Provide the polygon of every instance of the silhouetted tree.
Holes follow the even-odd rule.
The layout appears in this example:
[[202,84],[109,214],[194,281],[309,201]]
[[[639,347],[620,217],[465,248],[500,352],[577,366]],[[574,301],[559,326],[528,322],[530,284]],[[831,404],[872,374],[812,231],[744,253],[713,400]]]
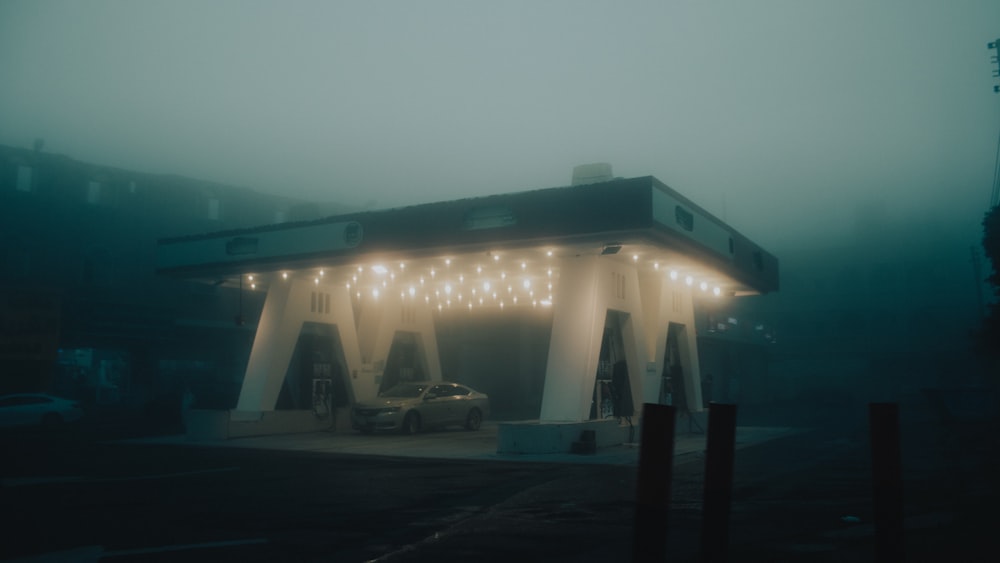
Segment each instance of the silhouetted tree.
[[990,263],[990,272],[986,280],[991,290],[992,297],[988,312],[980,332],[980,347],[984,353],[996,360],[1000,358],[1000,303],[997,302],[997,298],[1000,294],[1000,274],[997,269],[1000,264],[1000,206],[995,206],[985,214],[983,221],[983,246],[985,255]]

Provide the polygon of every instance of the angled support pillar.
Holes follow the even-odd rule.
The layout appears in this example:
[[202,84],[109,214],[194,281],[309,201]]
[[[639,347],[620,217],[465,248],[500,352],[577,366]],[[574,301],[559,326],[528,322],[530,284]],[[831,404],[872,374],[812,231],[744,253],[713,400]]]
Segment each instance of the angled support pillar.
[[554,308],[552,332],[548,356],[540,419],[550,421],[585,421],[589,416],[606,318],[609,310],[620,313],[621,332],[634,405],[639,405],[643,396],[644,374],[650,359],[647,346],[638,278],[635,268],[619,260],[600,256],[585,256],[562,259],[557,293]]
[[425,301],[408,297],[391,295],[381,297],[377,300],[371,299],[362,307],[359,342],[362,360],[371,367],[363,372],[364,383],[358,387],[357,400],[369,400],[377,395],[382,371],[374,366],[381,366],[383,370],[389,356],[394,338],[397,332],[410,332],[416,335],[420,363],[425,369],[429,381],[440,381],[442,377],[432,309]]
[[273,411],[275,406],[304,322],[312,322],[336,325],[340,338],[354,396],[365,389],[359,389],[356,375],[361,362],[350,299],[346,289],[322,284],[303,278],[274,281],[269,288],[255,337],[236,410],[248,412]]

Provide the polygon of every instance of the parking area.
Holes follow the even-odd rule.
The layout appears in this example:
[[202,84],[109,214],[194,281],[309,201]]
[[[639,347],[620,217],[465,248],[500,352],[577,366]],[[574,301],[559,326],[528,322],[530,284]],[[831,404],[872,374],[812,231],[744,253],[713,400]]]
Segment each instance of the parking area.
[[[550,463],[590,463],[614,465],[634,465],[638,463],[638,443],[630,443],[600,449],[591,454],[556,453],[552,454],[497,454],[498,422],[488,421],[477,432],[454,428],[424,432],[413,435],[402,435],[394,433],[363,434],[353,431],[315,432],[248,437],[223,440],[190,441],[183,435],[128,440],[134,442],[196,446],[316,452],[348,455],[448,459],[515,461],[534,461]],[[737,432],[737,449],[793,433],[798,430],[782,427],[738,427]],[[705,437],[704,433],[681,433],[676,437],[674,453],[677,459],[705,451]]]

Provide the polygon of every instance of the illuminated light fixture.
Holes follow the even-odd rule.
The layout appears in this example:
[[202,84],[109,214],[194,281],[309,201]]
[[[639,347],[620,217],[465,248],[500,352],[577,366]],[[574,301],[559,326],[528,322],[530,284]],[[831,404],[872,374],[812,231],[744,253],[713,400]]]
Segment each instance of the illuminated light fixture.
[[464,283],[464,275],[459,275],[459,281],[460,283]]
[[372,271],[376,273],[377,274],[382,275],[387,274],[388,270],[385,266],[381,265],[375,265],[371,267]]
[[379,296],[379,290],[378,288],[374,288],[372,291],[372,295],[374,298],[378,298]]
[[286,280],[287,280],[288,276],[288,273],[286,272],[282,272],[282,278]]
[[394,281],[395,279],[395,274],[396,273],[392,272],[390,274],[390,279]]
[[434,278],[436,274],[436,272],[434,268],[433,267],[430,271],[430,274],[432,278]]
[[702,291],[706,291],[708,290],[708,286],[707,282],[703,282],[705,281],[701,282],[699,286]]
[[451,264],[451,260],[452,259],[448,258],[444,260],[446,261],[445,262],[446,266],[450,266]]
[[477,274],[481,274],[482,270],[482,267],[479,265],[478,264],[476,270]]
[[639,257],[637,254],[634,254],[632,257],[633,261],[636,262],[638,261]]
[[483,303],[483,298],[481,297],[480,296],[479,300],[478,300],[480,305],[484,304]]
[[317,277],[318,278],[314,278],[314,282],[316,286],[317,285],[319,284],[319,278]]
[[716,296],[720,296],[721,294],[721,288],[717,286],[713,288],[713,294]]
[[505,272],[501,272],[501,278],[502,280],[506,279],[506,274]]
[[442,304],[439,303],[437,306],[438,311],[441,312],[443,307]]
[[670,279],[676,281],[678,278],[678,272],[675,270],[670,270],[669,275]]
[[471,311],[473,307],[473,306],[472,302],[469,302],[468,305],[468,309]]
[[608,243],[603,246],[601,251],[601,255],[612,255],[616,254],[621,250],[622,246],[620,243]]
[[508,293],[511,293],[512,291],[512,286],[508,285],[507,288]]
[[325,276],[325,271],[321,269],[319,272],[319,274],[321,277]]
[[446,284],[444,288],[445,293],[448,295],[450,295],[452,291],[452,287],[450,284]]
[[251,274],[252,275],[248,275],[247,277],[249,281],[253,281],[254,280],[254,276]]
[[429,305],[429,295],[425,296],[425,303],[428,303]]
[[513,303],[516,305],[518,301],[518,300],[517,296],[514,296],[513,299]]
[[685,281],[685,283],[689,286],[691,286],[693,284],[693,280],[694,281],[692,276],[686,276]]
[[423,286],[425,282],[425,280],[423,276],[422,275],[419,279],[419,282],[421,286]]
[[548,284],[547,288],[551,291],[553,286],[552,283],[548,283]]
[[489,281],[485,281],[483,285],[483,291],[488,292],[490,291],[491,285]]
[[400,268],[400,270],[405,270],[405,263],[401,262],[399,266]]
[[532,300],[532,306],[535,307],[537,306],[537,300]]
[[550,267],[547,271],[547,276],[551,278],[553,274],[553,271]]
[[435,290],[435,296],[436,298],[440,298],[440,292],[439,290]]
[[405,292],[403,291],[401,291],[400,294],[401,299],[404,299],[405,297]]
[[458,302],[460,302],[461,303],[463,299],[463,296],[460,292],[457,296]]
[[553,253],[550,249],[546,254],[548,257],[552,257]]
[[359,273],[362,273],[363,272],[363,268],[362,266],[358,266],[358,269],[357,269]]
[[492,297],[495,301],[497,298],[497,293],[495,292],[492,293]]
[[384,280],[383,279],[382,286],[384,288],[388,287],[387,286],[387,282]]
[[660,265],[659,264],[658,262],[654,262],[654,270],[659,270]]
[[351,289],[351,283],[348,282],[346,285],[346,289],[349,290]]
[[497,262],[501,259],[500,258],[498,254],[494,254],[493,257],[494,261]]
[[256,283],[251,283],[251,289],[256,289]]
[[526,268],[526,262],[522,262],[521,265],[522,270],[525,270]]
[[523,288],[526,289],[530,289],[531,283],[529,279],[525,279],[523,282]]
[[543,300],[540,302],[542,306],[543,306],[547,307],[552,305],[552,303],[551,299],[547,299],[549,300]]
[[473,296],[475,296],[477,292],[476,288],[473,288],[471,293],[472,293]]
[[353,275],[352,277],[352,281],[357,282],[357,275]]
[[499,305],[501,309],[501,311],[504,307],[504,302],[501,300],[499,304]]

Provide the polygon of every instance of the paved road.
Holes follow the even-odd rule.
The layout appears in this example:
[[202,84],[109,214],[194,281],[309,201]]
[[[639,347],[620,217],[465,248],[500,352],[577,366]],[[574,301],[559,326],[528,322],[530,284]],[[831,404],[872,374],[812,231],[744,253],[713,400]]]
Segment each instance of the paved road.
[[[629,561],[631,549],[636,466],[628,464],[579,464],[357,455],[340,453],[161,444],[105,443],[67,438],[3,441],[0,499],[6,520],[0,558],[17,560],[82,561],[454,561]],[[828,425],[819,430],[798,433],[741,448],[737,453],[731,541],[734,561],[871,561],[872,541],[869,467],[864,429]],[[974,555],[992,547],[997,524],[996,433],[984,442],[977,427],[905,429],[907,544],[911,560],[992,561]],[[669,528],[664,534],[672,561],[697,561],[700,530],[702,453],[695,450],[677,459]],[[428,433],[417,438],[430,441],[442,436]]]

